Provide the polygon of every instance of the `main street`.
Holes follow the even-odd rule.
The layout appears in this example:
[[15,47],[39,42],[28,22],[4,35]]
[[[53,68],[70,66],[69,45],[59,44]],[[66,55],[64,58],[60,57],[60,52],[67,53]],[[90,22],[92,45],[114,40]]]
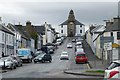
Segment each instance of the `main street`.
[[[80,69],[81,72],[89,68],[90,67],[86,64],[77,64],[75,63],[74,54],[75,53],[74,50],[75,43],[72,43],[70,39],[66,39],[62,45],[58,47],[58,49],[54,52],[56,53],[52,54],[52,63],[47,62],[45,63],[27,63],[23,64],[23,67],[20,67],[14,70],[6,72],[7,73],[2,73],[2,78],[96,78],[98,77],[90,76],[74,75],[70,74],[65,74],[64,71],[66,69]],[[70,60],[60,60],[60,55],[62,51],[67,51],[69,54]],[[67,45],[70,41],[73,45],[73,48],[67,48]]]

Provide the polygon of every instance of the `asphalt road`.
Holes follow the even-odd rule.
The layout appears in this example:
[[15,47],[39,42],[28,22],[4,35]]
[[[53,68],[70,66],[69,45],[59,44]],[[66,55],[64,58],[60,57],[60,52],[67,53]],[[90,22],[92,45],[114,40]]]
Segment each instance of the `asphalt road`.
[[[59,47],[52,56],[53,60],[52,59],[52,63],[47,62],[45,63],[39,63],[35,64],[33,63],[24,64],[23,67],[20,67],[14,70],[6,72],[7,73],[2,73],[2,78],[25,78],[23,79],[32,78],[87,78],[87,79],[88,80],[88,78],[96,78],[97,77],[89,76],[82,76],[78,75],[66,74],[63,72],[65,69],[80,69],[81,71],[81,72],[85,70],[86,69],[88,69],[88,66],[85,64],[76,64],[74,58],[74,47],[73,48],[69,48],[68,50],[67,45],[70,41],[71,43],[71,40],[67,39],[63,42],[65,43],[60,46]],[[70,60],[60,60],[60,55],[62,51],[67,51],[69,54]],[[72,44],[74,45],[74,43]]]

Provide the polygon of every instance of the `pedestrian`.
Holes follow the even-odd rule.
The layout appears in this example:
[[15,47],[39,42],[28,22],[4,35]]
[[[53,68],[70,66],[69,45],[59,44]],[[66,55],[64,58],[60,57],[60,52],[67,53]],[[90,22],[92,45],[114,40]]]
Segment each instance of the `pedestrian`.
[[2,57],[4,57],[4,52],[2,52]]

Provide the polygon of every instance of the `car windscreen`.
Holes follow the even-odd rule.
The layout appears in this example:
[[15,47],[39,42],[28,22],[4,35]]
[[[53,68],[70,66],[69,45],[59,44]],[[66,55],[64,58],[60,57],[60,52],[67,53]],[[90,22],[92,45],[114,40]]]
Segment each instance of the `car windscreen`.
[[41,54],[36,57],[34,58],[41,58],[46,54]]
[[20,55],[29,55],[30,53],[30,51],[26,50],[19,50],[18,53]]
[[68,55],[68,53],[67,52],[63,52],[62,55]]
[[112,69],[116,67],[119,67],[120,65],[120,63],[113,62],[113,64],[112,62],[108,68],[107,67],[108,70]]
[[85,56],[85,54],[78,54],[75,56]]

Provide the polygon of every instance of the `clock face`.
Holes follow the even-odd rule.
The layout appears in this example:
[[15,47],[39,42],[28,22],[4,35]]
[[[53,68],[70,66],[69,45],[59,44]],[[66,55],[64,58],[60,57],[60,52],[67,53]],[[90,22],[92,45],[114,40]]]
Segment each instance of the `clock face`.
[[73,22],[70,22],[71,25],[73,25]]

